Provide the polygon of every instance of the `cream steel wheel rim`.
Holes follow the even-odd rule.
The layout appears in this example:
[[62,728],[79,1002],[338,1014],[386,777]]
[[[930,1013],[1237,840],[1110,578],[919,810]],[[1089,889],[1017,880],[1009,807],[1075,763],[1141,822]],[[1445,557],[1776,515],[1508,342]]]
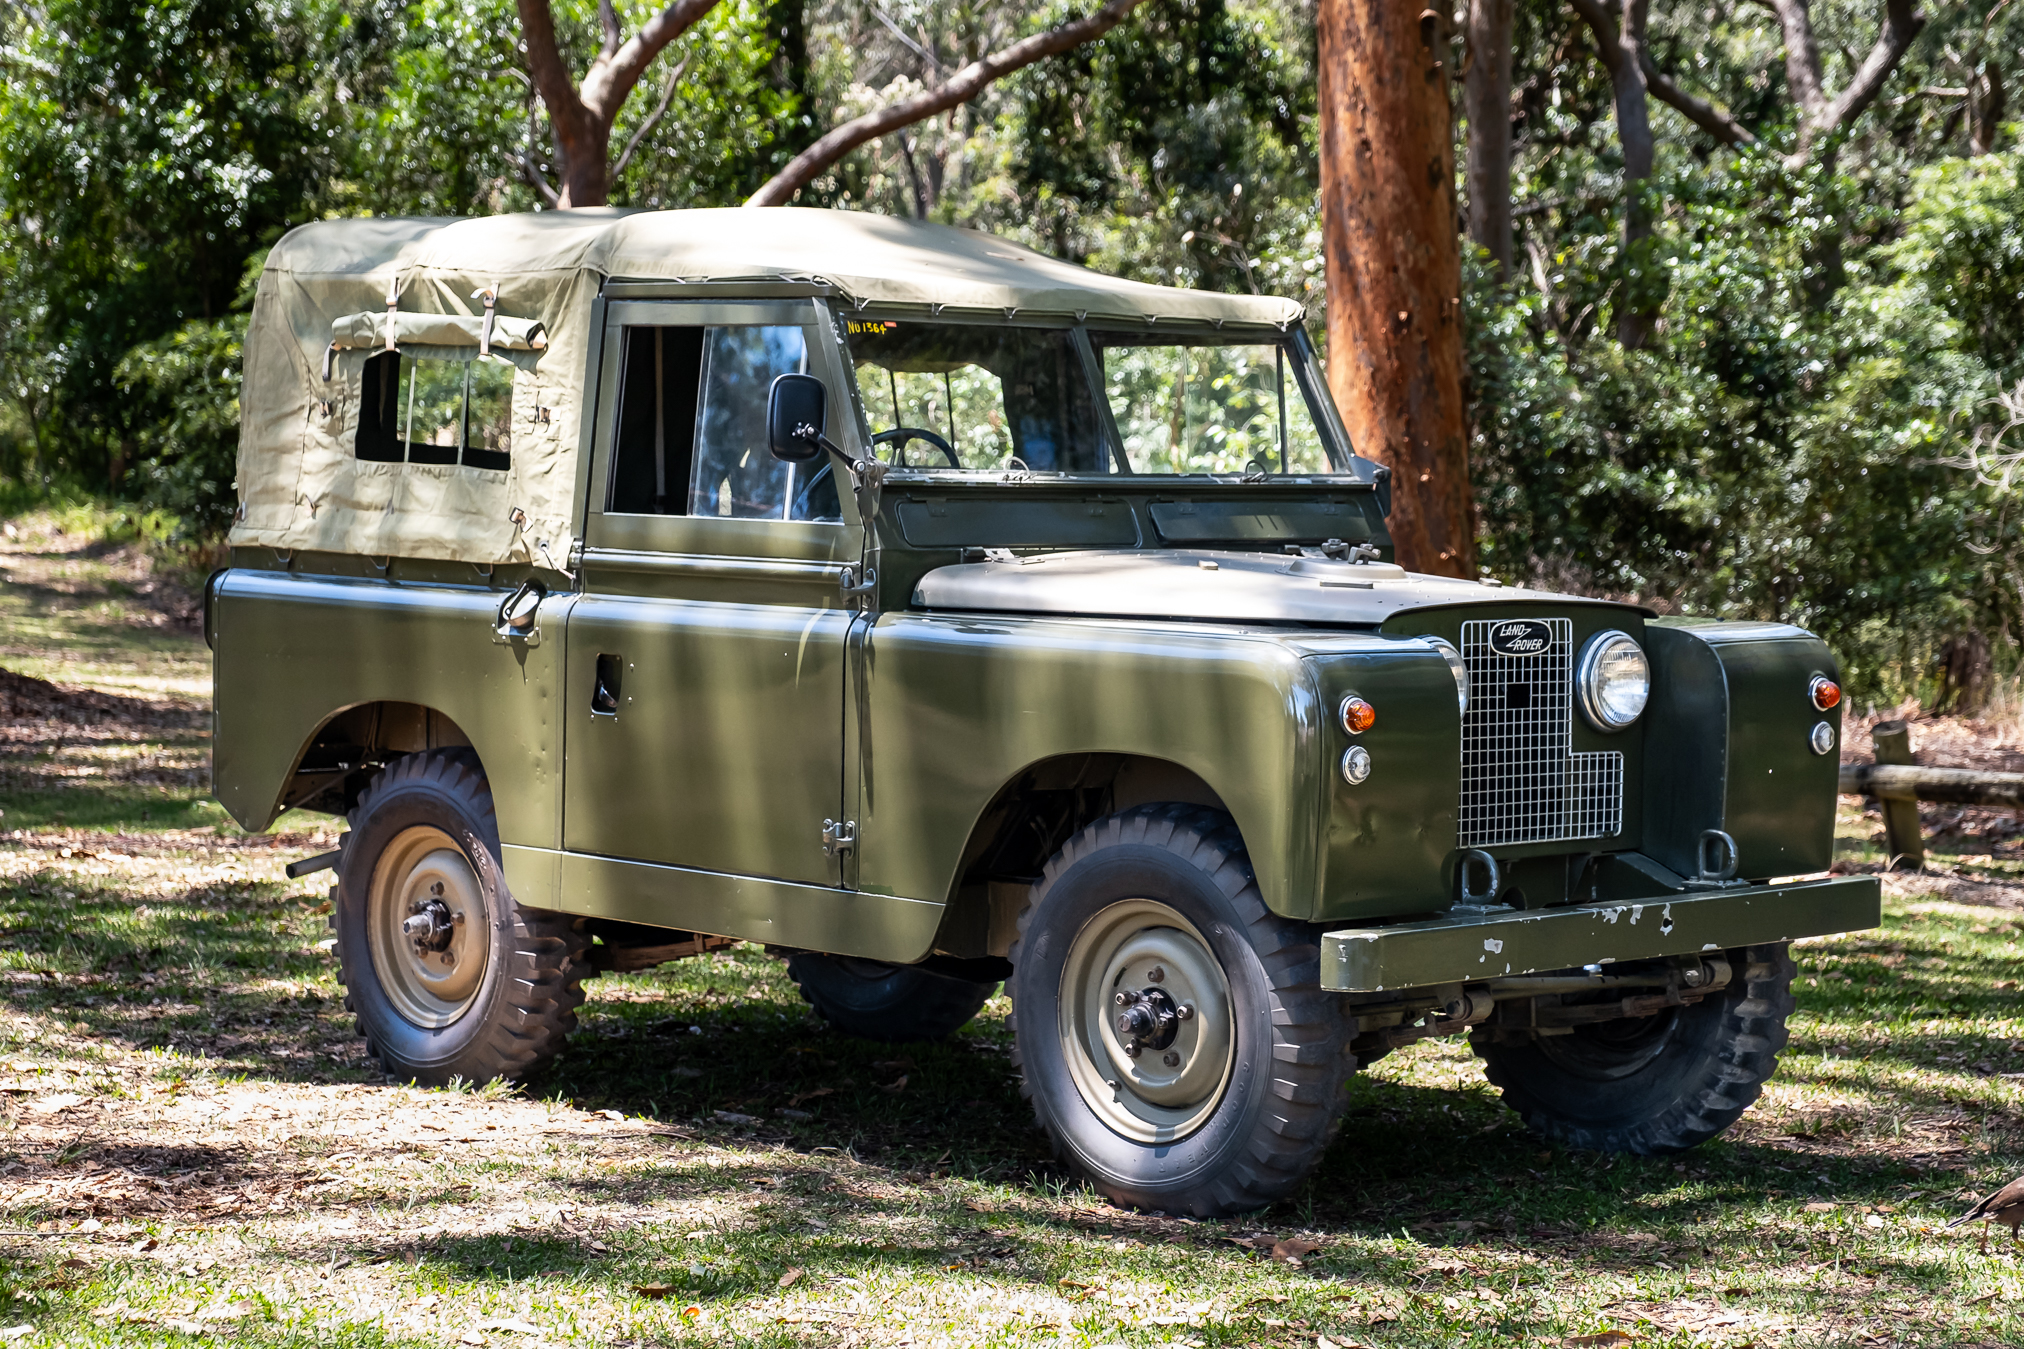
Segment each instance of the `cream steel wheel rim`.
[[383,852],[375,868],[367,900],[366,926],[375,973],[392,1006],[405,1020],[426,1030],[453,1024],[473,1003],[490,962],[491,926],[482,886],[466,855],[446,833],[434,827],[418,826],[403,830]]
[[[1108,906],[1092,918],[1075,937],[1064,963],[1058,1005],[1058,1026],[1064,1057],[1081,1097],[1106,1126],[1127,1139],[1150,1144],[1175,1142],[1198,1130],[1213,1115],[1228,1087],[1235,1060],[1229,984],[1217,959],[1196,927],[1167,905],[1150,899],[1128,899]],[[1167,1024],[1166,1032],[1146,1040],[1120,1033],[1121,994],[1141,1005],[1189,1009]],[[1136,1041],[1140,1050],[1134,1057],[1126,1048]]]

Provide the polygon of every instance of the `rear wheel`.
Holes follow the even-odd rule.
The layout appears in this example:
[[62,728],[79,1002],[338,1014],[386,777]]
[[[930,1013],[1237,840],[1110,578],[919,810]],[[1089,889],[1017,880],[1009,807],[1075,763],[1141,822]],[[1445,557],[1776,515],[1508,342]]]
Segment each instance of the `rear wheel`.
[[897,965],[851,957],[805,952],[790,957],[786,968],[804,997],[825,1020],[847,1034],[881,1042],[929,1041],[945,1038],[974,1018],[998,986],[935,973],[915,966]]
[[1574,1149],[1653,1155],[1681,1152],[1722,1133],[1755,1101],[1788,1039],[1786,1023],[1794,1005],[1790,989],[1796,970],[1784,943],[1731,951],[1726,956],[1736,974],[1728,986],[1696,1003],[1645,1017],[1623,1018],[1577,1027],[1570,1034],[1509,1039],[1511,1032],[1488,1029],[1476,1032],[1471,1043],[1504,1100],[1538,1134]]
[[337,937],[339,977],[371,1052],[391,1076],[428,1085],[525,1078],[554,1056],[575,1024],[587,940],[568,916],[520,908],[504,885],[491,795],[471,753],[453,750],[408,755],[384,770],[359,800],[344,840],[331,922]]
[[1037,1117],[1065,1163],[1118,1203],[1208,1217],[1254,1209],[1291,1193],[1323,1155],[1339,1123],[1345,1082],[1354,1067],[1339,999],[1319,988],[1319,947],[1311,927],[1280,918],[1265,909],[1234,823],[1221,811],[1162,803],[1118,813],[1079,832],[1050,862],[1021,916],[1011,979],[1017,1060]]

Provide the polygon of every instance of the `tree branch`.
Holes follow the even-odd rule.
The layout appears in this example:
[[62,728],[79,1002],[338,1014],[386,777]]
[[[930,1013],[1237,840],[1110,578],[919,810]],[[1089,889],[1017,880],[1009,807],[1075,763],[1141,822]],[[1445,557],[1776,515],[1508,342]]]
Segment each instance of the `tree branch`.
[[609,174],[614,180],[623,172],[639,146],[670,107],[679,80],[691,58],[686,56],[672,68],[667,78],[662,95],[656,107],[630,139]]
[[[608,125],[656,56],[712,10],[719,0],[673,0],[633,36],[608,55],[601,54],[592,64],[583,81],[581,98],[586,108]],[[524,7],[531,0],[519,0]]]
[[1821,65],[1818,44],[1811,27],[1809,0],[1768,0],[1783,29],[1788,88],[1800,111],[1802,125],[1812,120],[1828,104],[1821,82]]
[[566,142],[582,118],[583,108],[568,69],[562,59],[549,0],[517,0],[528,66],[536,90],[557,126],[558,135]]
[[1770,0],[1784,31],[1788,83],[1799,109],[1799,141],[1786,163],[1795,168],[1805,165],[1814,143],[1849,123],[1873,102],[1927,21],[1916,10],[1916,0],[1886,0],[1886,16],[1873,46],[1840,94],[1831,98],[1825,92],[1818,44],[1810,23],[1810,0]]
[[831,130],[786,166],[747,200],[747,207],[777,206],[784,203],[852,151],[866,143],[971,100],[996,80],[1035,62],[1099,38],[1123,21],[1142,0],[1112,0],[1093,15],[1035,35],[968,65],[938,87],[864,115]]
[[1886,81],[1926,23],[1924,16],[1916,12],[1914,0],[1888,0],[1885,22],[1873,46],[1847,87],[1829,105],[1821,119],[1817,134],[1831,133],[1861,113],[1877,97]]
[[1648,51],[1640,51],[1640,58],[1650,92],[1664,102],[1673,107],[1722,143],[1732,145],[1756,144],[1756,137],[1724,110],[1682,89],[1652,61]]
[[551,209],[559,204],[559,194],[553,186],[549,184],[541,173],[531,154],[527,152],[516,152],[511,156],[522,176],[537,192]]

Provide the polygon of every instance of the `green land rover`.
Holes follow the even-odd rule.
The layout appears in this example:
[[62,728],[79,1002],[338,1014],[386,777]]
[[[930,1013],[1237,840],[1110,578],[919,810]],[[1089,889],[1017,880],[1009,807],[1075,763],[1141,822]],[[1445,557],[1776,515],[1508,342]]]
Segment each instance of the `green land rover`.
[[1465,1033],[1507,1102],[1542,1134],[1570,1145],[1653,1154],[1693,1146],[1735,1121],[1773,1070],[1792,1005],[1790,939],[1874,925],[1877,882],[1829,877],[1840,710],[1833,655],[1792,626],[1660,619],[1636,606],[1408,573],[1391,561],[1388,473],[1349,444],[1292,301],[1188,292],[1111,279],[978,233],[859,214],[778,209],[331,221],[296,229],[268,257],[248,335],[232,564],[206,588],[206,633],[215,651],[215,793],[248,829],[293,806],[348,817],[341,849],[290,871],[335,867],[336,956],[363,1034],[389,1074],[426,1083],[529,1075],[562,1047],[587,978],[748,941],[783,955],[810,1004],[840,1031],[893,1041],[949,1035],[1007,983],[1024,1090],[1065,1162],[1118,1202],[1200,1215],[1238,1212],[1287,1194],[1331,1143],[1352,1071],[1423,1037]]

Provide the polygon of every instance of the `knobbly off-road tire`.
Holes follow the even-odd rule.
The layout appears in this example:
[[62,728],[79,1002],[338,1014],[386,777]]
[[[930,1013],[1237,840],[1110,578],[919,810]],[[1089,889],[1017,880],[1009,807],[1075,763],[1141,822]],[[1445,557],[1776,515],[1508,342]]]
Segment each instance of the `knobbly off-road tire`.
[[[499,862],[498,830],[491,794],[474,755],[466,749],[406,755],[382,771],[359,799],[344,836],[331,917],[346,1008],[355,1014],[370,1052],[394,1079],[436,1085],[524,1079],[553,1058],[575,1026],[587,939],[569,916],[521,908],[506,888]],[[445,925],[431,950],[401,931],[400,921],[431,905]]]
[[788,958],[787,970],[805,999],[823,1019],[842,1032],[868,1040],[897,1043],[941,1040],[972,1020],[995,991],[997,982],[979,983],[908,966],[803,951]]
[[1480,1031],[1471,1043],[1504,1100],[1537,1134],[1569,1148],[1659,1156],[1685,1151],[1723,1132],[1756,1100],[1788,1039],[1786,1021],[1795,1006],[1790,987],[1797,971],[1786,944],[1770,944],[1727,952],[1735,976],[1727,987],[1697,1004],[1648,1018],[1629,1018],[1576,1029],[1572,1035],[1499,1043]]
[[[1015,1058],[1026,1094],[1063,1163],[1119,1204],[1207,1217],[1253,1210],[1288,1195],[1320,1160],[1340,1125],[1346,1080],[1355,1067],[1339,998],[1320,989],[1317,929],[1273,915],[1263,903],[1239,833],[1229,815],[1196,805],[1162,802],[1119,812],[1080,831],[1048,862],[1021,915],[1011,958]],[[1117,991],[1192,1007],[1188,1019],[1166,1022],[1172,1041],[1127,1041],[1094,1011],[1114,1011]],[[1123,1052],[1126,1042],[1141,1045],[1136,1058]]]

